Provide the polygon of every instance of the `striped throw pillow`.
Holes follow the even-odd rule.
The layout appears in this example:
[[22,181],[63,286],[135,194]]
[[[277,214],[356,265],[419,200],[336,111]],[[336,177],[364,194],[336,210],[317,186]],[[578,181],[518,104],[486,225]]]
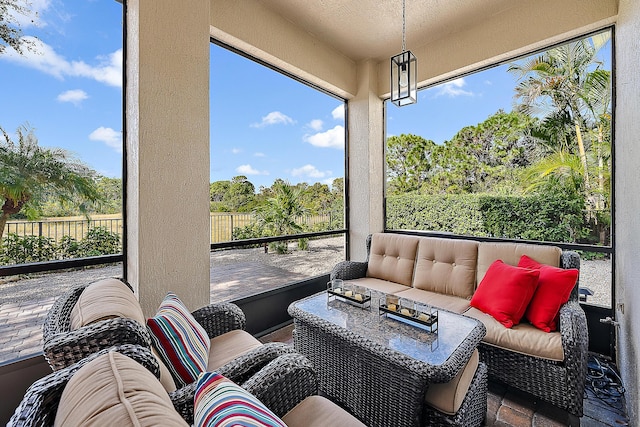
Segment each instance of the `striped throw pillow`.
[[194,398],[194,427],[211,427],[215,426],[224,427],[236,426],[251,427],[286,427],[286,424],[275,415],[254,396],[217,372],[204,372],[199,376]]
[[179,298],[174,294],[169,292],[160,306],[156,316],[148,319],[147,324],[151,337],[154,346],[173,376],[177,386],[182,387],[196,381],[200,373],[205,371],[207,366],[210,347],[210,339],[207,333],[191,314]]

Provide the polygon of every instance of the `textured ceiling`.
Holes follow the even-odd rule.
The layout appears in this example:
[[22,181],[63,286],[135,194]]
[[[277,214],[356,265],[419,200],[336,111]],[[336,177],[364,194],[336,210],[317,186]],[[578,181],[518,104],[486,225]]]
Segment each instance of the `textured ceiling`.
[[[402,47],[402,0],[260,0],[265,6],[354,60],[370,58],[382,59],[400,52]],[[435,40],[449,35],[517,5],[520,0],[406,0],[406,13],[407,49],[411,50],[418,40]]]

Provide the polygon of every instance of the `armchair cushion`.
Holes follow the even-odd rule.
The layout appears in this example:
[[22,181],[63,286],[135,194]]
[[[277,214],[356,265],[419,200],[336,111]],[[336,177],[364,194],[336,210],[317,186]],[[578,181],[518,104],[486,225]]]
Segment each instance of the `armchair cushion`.
[[162,302],[156,315],[146,321],[151,335],[151,339],[155,348],[171,372],[176,383],[181,387],[194,382],[200,373],[206,370],[210,346],[210,340],[208,334],[194,318],[178,297],[170,291]]
[[208,371],[213,371],[242,355],[252,350],[263,346],[261,342],[244,330],[233,330],[222,335],[212,338],[210,342],[210,349],[208,357],[207,368]]
[[524,254],[520,260],[518,266],[526,268],[535,269],[540,271],[539,284],[525,313],[525,316],[532,325],[546,332],[557,331],[557,318],[561,306],[568,301],[572,291],[578,279],[579,271],[576,269],[565,269],[541,264]]
[[124,283],[117,279],[111,278],[107,278],[91,284],[85,288],[79,296],[77,301],[71,310],[70,319],[70,330],[76,330],[79,328],[98,321],[118,317],[130,318],[137,321],[142,325],[145,325],[145,318],[141,308],[133,292]]
[[175,410],[165,390],[151,372],[132,359],[117,352],[112,351],[98,357],[81,368],[72,376],[61,395],[54,424],[56,426],[105,425],[130,426],[156,426],[160,425],[187,426],[187,424]]
[[203,426],[230,426],[241,425],[245,427],[287,427],[284,423],[255,397],[245,390],[222,375],[216,372],[204,372],[199,376],[194,399],[194,425],[198,427]]

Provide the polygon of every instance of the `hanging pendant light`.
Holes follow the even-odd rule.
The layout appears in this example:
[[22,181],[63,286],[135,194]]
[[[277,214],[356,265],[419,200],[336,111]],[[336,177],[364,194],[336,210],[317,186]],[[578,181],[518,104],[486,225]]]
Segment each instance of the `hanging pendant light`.
[[402,53],[391,57],[390,83],[391,87],[391,101],[398,106],[402,106],[412,104],[417,102],[417,62],[416,58],[411,52],[406,50],[406,31],[405,8],[405,0],[402,0]]

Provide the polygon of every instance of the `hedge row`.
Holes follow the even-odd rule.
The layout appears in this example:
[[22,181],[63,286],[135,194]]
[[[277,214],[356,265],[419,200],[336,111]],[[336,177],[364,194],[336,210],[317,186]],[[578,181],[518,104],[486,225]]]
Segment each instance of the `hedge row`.
[[583,210],[584,202],[579,199],[569,199],[561,197],[539,196],[513,197],[471,194],[467,195],[407,195],[391,196],[387,198],[386,215],[387,219],[386,228],[391,229],[424,230],[447,232],[463,235],[560,242],[576,242],[588,235],[588,229]]
[[52,260],[77,258],[102,255],[117,254],[121,252],[120,237],[117,233],[110,232],[106,227],[94,227],[89,230],[85,238],[78,241],[70,236],[64,236],[59,243],[51,238],[43,236],[21,236],[11,233],[4,238],[0,247],[0,265],[8,265],[48,261]]

